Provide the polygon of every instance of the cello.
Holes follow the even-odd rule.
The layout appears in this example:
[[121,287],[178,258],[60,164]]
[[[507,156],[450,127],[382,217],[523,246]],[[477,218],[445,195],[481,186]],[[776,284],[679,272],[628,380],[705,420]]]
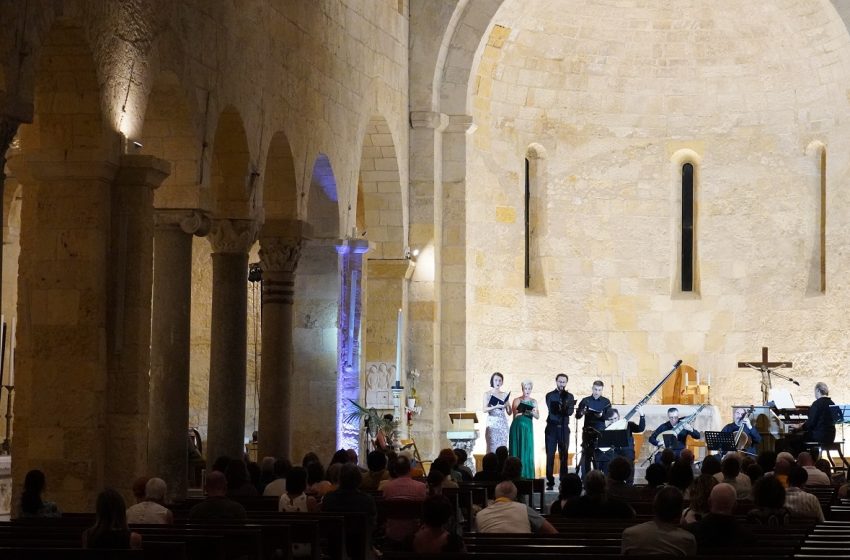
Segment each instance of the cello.
[[752,444],[752,438],[745,432],[746,422],[754,411],[754,405],[751,405],[740,418],[740,426],[734,437],[735,449],[741,451],[749,448]]

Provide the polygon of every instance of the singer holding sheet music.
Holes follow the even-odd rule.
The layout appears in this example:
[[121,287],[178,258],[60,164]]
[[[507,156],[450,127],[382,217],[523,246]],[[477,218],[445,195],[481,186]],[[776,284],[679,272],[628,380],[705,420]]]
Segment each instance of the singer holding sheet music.
[[600,432],[605,429],[605,416],[607,409],[611,407],[611,401],[603,396],[604,384],[601,380],[595,380],[592,385],[592,394],[579,402],[575,415],[576,420],[585,417],[582,435],[582,461],[579,467],[582,472],[580,476],[584,477],[590,470],[594,457],[597,440]]
[[533,419],[539,418],[539,412],[536,399],[531,398],[533,383],[529,380],[524,380],[522,384],[522,396],[513,399],[512,405],[514,417],[509,434],[509,451],[511,456],[519,458],[522,464],[521,478],[535,479],[535,471],[533,433]]
[[487,423],[485,434],[487,453],[495,453],[497,448],[503,446],[507,447],[509,442],[509,428],[507,416],[512,414],[512,410],[507,401],[510,395],[501,390],[505,380],[500,372],[494,372],[490,379],[490,389],[484,393],[483,410],[487,415]]
[[547,393],[545,399],[548,411],[547,423],[545,430],[546,466],[547,489],[552,490],[554,486],[554,457],[557,449],[560,460],[560,480],[563,480],[568,473],[568,456],[570,431],[569,418],[574,413],[575,398],[566,388],[568,381],[568,376],[562,372],[556,376],[556,389]]

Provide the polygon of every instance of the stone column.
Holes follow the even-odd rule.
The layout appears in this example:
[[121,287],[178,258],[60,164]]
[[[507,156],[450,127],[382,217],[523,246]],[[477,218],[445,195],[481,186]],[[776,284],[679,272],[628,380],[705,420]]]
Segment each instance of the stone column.
[[105,484],[130,494],[133,482],[140,472],[146,472],[147,442],[137,436],[147,431],[149,389],[152,264],[154,219],[153,192],[170,173],[170,163],[150,155],[126,154],[121,156],[113,187],[110,259],[107,317],[108,368],[106,405],[108,446],[106,452]]
[[360,426],[347,423],[345,419],[351,409],[350,400],[361,402],[360,379],[361,313],[363,254],[367,252],[369,247],[367,239],[339,239],[336,245],[339,260],[340,290],[338,314],[337,427],[336,448],[353,449],[359,453]]
[[291,418],[292,398],[291,379],[293,371],[293,301],[295,281],[295,272],[302,248],[302,221],[266,221],[260,235],[260,254],[263,272],[262,291],[262,353],[259,404],[259,458],[268,456],[290,458],[291,448]]
[[185,209],[162,209],[156,211],[154,225],[153,301],[151,323],[150,388],[149,399],[151,412],[148,424],[148,473],[166,480],[170,498],[180,499],[186,497],[187,461],[187,440],[190,370],[190,324],[192,261],[192,234],[203,236],[209,231],[210,221],[202,212]]
[[213,281],[210,354],[208,439],[207,460],[212,461],[223,455],[239,459],[244,455],[247,342],[247,290],[248,252],[256,238],[258,224],[255,220],[239,219],[215,219],[210,234],[212,250]]

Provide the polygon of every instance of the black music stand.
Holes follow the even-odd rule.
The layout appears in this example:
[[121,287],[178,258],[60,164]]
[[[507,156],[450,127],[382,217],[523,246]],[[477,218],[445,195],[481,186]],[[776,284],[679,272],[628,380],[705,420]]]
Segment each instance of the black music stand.
[[628,446],[628,436],[626,430],[603,430],[598,437],[596,445],[597,448],[616,447],[624,447]]
[[717,451],[723,454],[736,450],[736,447],[734,439],[734,433],[730,432],[725,432],[707,431],[703,433],[706,443],[707,449],[713,451]]

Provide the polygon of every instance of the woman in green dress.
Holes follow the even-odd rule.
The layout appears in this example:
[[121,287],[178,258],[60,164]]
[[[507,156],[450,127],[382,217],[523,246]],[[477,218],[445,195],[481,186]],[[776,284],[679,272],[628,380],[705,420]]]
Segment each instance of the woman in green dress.
[[529,380],[524,380],[522,384],[522,396],[513,399],[512,404],[514,419],[511,425],[509,437],[509,447],[510,455],[519,458],[522,463],[521,478],[534,479],[535,475],[533,432],[532,418],[539,419],[539,412],[536,399],[531,398],[533,383]]

